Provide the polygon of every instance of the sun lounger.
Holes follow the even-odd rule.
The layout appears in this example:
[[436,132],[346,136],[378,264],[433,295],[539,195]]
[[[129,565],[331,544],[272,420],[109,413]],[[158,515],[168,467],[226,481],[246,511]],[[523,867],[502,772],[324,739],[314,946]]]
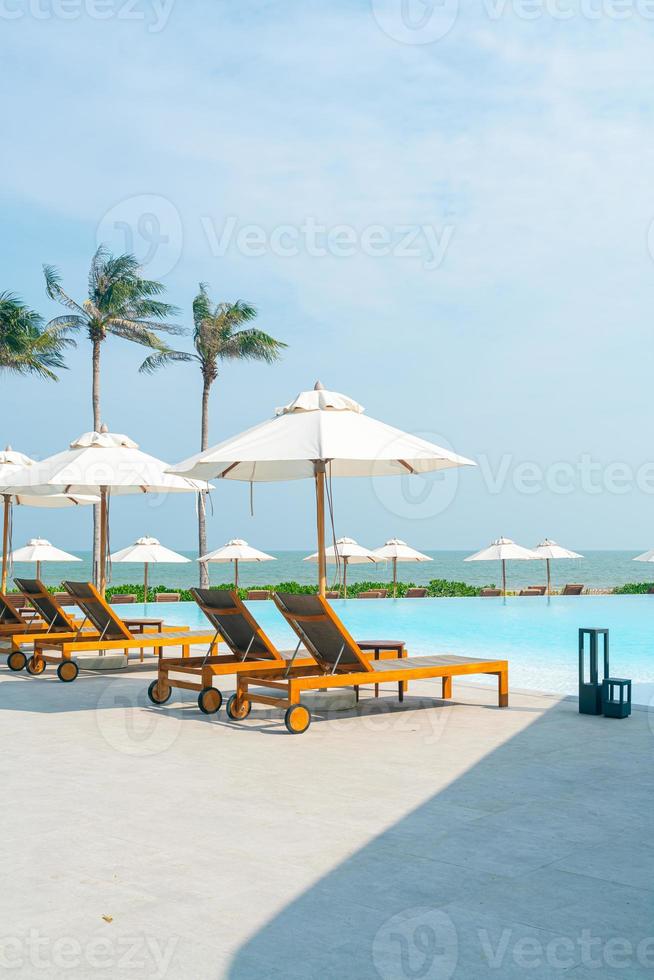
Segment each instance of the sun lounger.
[[40,580],[16,579],[16,584],[38,615],[37,619],[26,620],[20,613],[15,598],[0,594],[0,641],[6,642],[10,650],[7,659],[7,666],[13,671],[19,671],[28,665],[28,656],[21,648],[41,638],[49,636],[59,636],[74,637],[80,629],[80,624],[65,611]]
[[135,594],[115,594],[110,597],[109,601],[111,605],[126,604],[135,604],[137,597]]
[[[321,596],[275,594],[274,601],[288,623],[316,660],[316,666],[294,666],[274,677],[273,672],[254,672],[237,676],[236,693],[228,700],[227,713],[232,720],[241,720],[249,714],[253,703],[261,703],[286,709],[285,724],[289,733],[300,734],[309,727],[311,716],[309,709],[300,702],[303,691],[384,683],[401,683],[411,680],[440,678],[442,682],[442,698],[452,698],[452,677],[475,674],[488,674],[498,677],[498,707],[508,707],[508,662],[504,660],[483,660],[449,654],[401,659],[394,662],[372,662],[367,659],[328,603]],[[271,696],[251,691],[251,685],[271,689]]]
[[160,592],[155,594],[154,601],[157,603],[175,602],[179,602],[181,597],[179,592]]
[[584,584],[566,584],[564,588],[561,593],[561,595],[566,596],[578,596],[582,594],[584,588]]
[[529,587],[519,591],[518,596],[540,596],[544,595],[544,586],[542,591],[540,587]]
[[[148,687],[148,696],[153,703],[159,705],[166,703],[175,689],[198,691],[198,706],[203,713],[210,714],[219,711],[223,700],[221,692],[213,686],[213,677],[255,672],[261,674],[269,670],[282,674],[293,667],[304,667],[310,665],[315,670],[315,661],[300,641],[293,650],[281,651],[273,644],[235,590],[205,589],[190,589],[193,597],[219,636],[223,639],[230,652],[222,655],[211,655],[210,651],[203,657],[176,658],[162,656],[158,663],[158,678]],[[368,652],[362,655],[368,659],[374,656],[382,660],[406,656],[404,644],[387,645],[380,641],[367,641]],[[171,673],[195,680],[170,678]]]
[[271,598],[271,594],[269,590],[248,590],[247,597],[248,601],[257,600],[267,600]]
[[357,594],[357,598],[364,599],[372,599],[387,598],[388,594],[388,590],[370,590],[368,591],[364,591]]
[[184,627],[175,626],[151,632],[134,633],[98,592],[93,583],[63,582],[67,590],[75,599],[85,616],[96,632],[94,636],[86,636],[79,631],[75,638],[49,636],[34,641],[34,654],[27,666],[29,674],[41,674],[48,663],[57,664],[57,673],[60,680],[66,682],[74,681],[79,673],[79,665],[73,657],[82,652],[104,652],[124,650],[128,657],[130,650],[140,651],[149,647],[161,653],[165,646],[179,646],[188,656],[191,644],[209,644],[212,648],[218,637],[211,631],[191,632]]
[[483,588],[480,593],[481,597],[498,597],[502,594],[500,589],[490,588]]
[[406,598],[423,598],[427,597],[428,589],[424,587],[416,587],[412,588],[408,588],[406,592]]
[[[154,704],[161,705],[169,700],[174,688],[198,691],[198,706],[203,713],[212,714],[220,709],[223,699],[220,690],[213,686],[213,677],[242,673],[247,671],[285,668],[290,661],[301,665],[314,664],[313,659],[298,645],[295,651],[279,651],[258,624],[235,590],[205,589],[190,589],[193,597],[215,631],[224,641],[230,652],[220,655],[211,655],[211,650],[203,657],[181,658],[161,657],[158,664],[158,678],[148,687],[148,696]],[[198,679],[186,680],[171,679],[170,672]]]

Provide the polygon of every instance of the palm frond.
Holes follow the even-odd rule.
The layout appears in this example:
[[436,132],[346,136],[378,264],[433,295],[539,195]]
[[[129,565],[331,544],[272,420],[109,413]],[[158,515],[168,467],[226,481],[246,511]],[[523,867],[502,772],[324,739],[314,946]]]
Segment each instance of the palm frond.
[[198,360],[197,355],[185,352],[170,350],[160,350],[146,358],[141,365],[139,369],[139,373],[151,374],[173,362],[188,362],[194,360]]
[[46,293],[51,299],[55,300],[79,315],[85,318],[87,317],[86,311],[70,297],[66,294],[61,286],[61,278],[56,268],[51,265],[43,265],[43,270],[46,283]]
[[66,348],[74,345],[74,340],[64,336],[61,328],[43,328],[41,315],[29,308],[14,294],[3,292],[0,296],[0,368],[19,374],[34,374],[52,380],[59,380],[52,369],[65,369],[63,354]]
[[234,333],[222,347],[220,357],[224,359],[239,359],[260,360],[270,364],[279,359],[283,350],[287,348],[287,344],[276,340],[263,331],[253,328],[249,328]]

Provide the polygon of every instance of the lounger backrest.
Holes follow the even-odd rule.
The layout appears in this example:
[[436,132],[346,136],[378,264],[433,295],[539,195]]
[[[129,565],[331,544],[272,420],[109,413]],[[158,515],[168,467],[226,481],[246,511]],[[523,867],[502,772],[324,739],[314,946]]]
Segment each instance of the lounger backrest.
[[584,586],[581,584],[566,584],[563,591],[562,595],[576,596],[580,595],[583,591]]
[[9,625],[24,626],[25,622],[12,598],[3,593],[0,593],[0,625],[5,626]]
[[283,662],[283,658],[239,597],[236,591],[217,589],[201,589],[191,588],[191,592],[198,605],[210,622],[238,659],[259,660],[275,660]]
[[133,639],[133,635],[100,594],[92,583],[65,581],[64,585],[66,589],[74,598],[86,617],[104,640]]
[[331,672],[336,668],[340,671],[367,671],[372,672],[372,668],[343,624],[327,601],[321,595],[300,595],[288,593],[274,593],[273,598],[280,612],[320,665]]
[[20,578],[15,578],[14,581],[20,590],[38,612],[51,630],[74,631],[75,625],[67,612],[63,610],[56,598],[50,594],[44,584],[38,579],[33,580]]

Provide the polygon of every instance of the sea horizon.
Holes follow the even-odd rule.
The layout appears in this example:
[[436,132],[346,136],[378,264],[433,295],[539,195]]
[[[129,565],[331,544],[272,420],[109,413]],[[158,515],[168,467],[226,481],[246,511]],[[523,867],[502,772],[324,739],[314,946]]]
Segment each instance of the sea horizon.
[[[605,589],[629,583],[654,581],[654,567],[633,561],[638,551],[634,550],[591,550],[584,552],[584,558],[551,562],[552,584],[557,588],[568,582],[579,582],[591,589]],[[470,550],[443,549],[425,551],[432,562],[398,564],[398,580],[424,586],[433,579],[444,579],[463,582],[476,586],[499,585],[501,574],[498,562],[465,562]],[[315,563],[304,561],[307,550],[270,550],[275,561],[239,565],[239,584],[245,586],[266,585],[290,581],[306,584],[314,584],[318,575]],[[153,564],[149,566],[149,585],[185,589],[198,584],[199,572],[194,552],[181,550],[180,554],[190,559],[188,564]],[[91,551],[71,550],[80,562],[42,564],[41,578],[47,585],[54,586],[66,579],[87,581],[91,578]],[[507,587],[511,589],[543,583],[546,577],[545,562],[517,561],[507,563]],[[348,582],[392,582],[392,563],[375,563],[348,566]],[[112,563],[108,585],[140,584],[143,579],[143,565]],[[233,581],[233,566],[226,564],[209,563],[211,585]],[[32,577],[36,571],[33,564],[15,562],[9,571],[10,577]],[[336,581],[336,565],[328,565],[328,582]]]

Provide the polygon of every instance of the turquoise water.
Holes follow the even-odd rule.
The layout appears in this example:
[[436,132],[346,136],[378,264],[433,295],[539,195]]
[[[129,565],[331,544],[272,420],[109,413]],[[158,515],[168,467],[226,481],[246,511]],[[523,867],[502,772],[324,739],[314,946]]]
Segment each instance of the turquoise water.
[[[627,582],[654,581],[654,565],[632,561],[638,551],[586,551],[584,559],[552,562],[553,582],[557,587],[569,582],[581,582],[592,588],[606,588]],[[425,585],[431,578],[442,578],[482,585],[500,583],[500,571],[496,563],[463,561],[471,551],[426,551],[433,561],[428,563],[398,565],[398,578]],[[308,552],[281,551],[269,552],[277,557],[277,561],[241,566],[239,572],[240,583],[245,586],[295,580],[302,583],[314,583],[316,579],[316,565],[302,561]],[[198,583],[198,564],[194,561],[188,564],[151,566],[150,584],[185,588]],[[54,585],[66,578],[88,580],[90,576],[89,552],[77,552],[82,561],[78,563],[43,565],[42,576],[47,583]],[[545,581],[545,562],[513,562],[508,565],[508,589],[516,588]],[[349,581],[391,581],[393,568],[386,564],[368,564],[363,566],[351,566],[348,571]],[[111,580],[114,585],[142,581],[142,565],[115,564],[112,569]],[[212,582],[219,583],[231,580],[233,573],[230,566],[214,565],[209,567]],[[34,573],[33,566],[17,563],[13,574],[27,576]],[[181,552],[190,558],[194,557],[192,552]],[[331,565],[327,572],[331,576],[335,573]]]
[[[425,655],[437,652],[448,652],[510,661],[510,679],[512,687],[565,694],[577,694],[577,648],[579,627],[606,627],[610,629],[611,675],[633,678],[633,702],[648,704],[654,695],[654,596],[584,596],[565,598],[454,599],[392,600],[339,600],[332,604],[355,638],[404,639],[411,655]],[[287,648],[295,646],[293,635],[272,602],[254,602],[249,604],[253,613],[274,642]],[[164,607],[150,603],[146,606],[129,606],[129,612],[145,609],[148,615],[163,613],[170,624],[187,624],[193,628],[206,628],[206,619],[194,603],[182,603]]]

